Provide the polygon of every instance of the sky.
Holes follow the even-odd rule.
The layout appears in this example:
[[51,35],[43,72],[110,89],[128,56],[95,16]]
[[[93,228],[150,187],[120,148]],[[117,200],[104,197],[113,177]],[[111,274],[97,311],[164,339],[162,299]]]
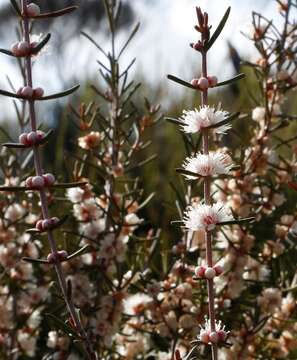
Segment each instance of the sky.
[[[135,17],[142,25],[123,60],[124,64],[136,56],[137,60],[134,72],[144,78],[153,86],[161,81],[168,83],[168,95],[180,90],[173,90],[177,84],[169,84],[165,76],[169,73],[191,80],[199,67],[199,55],[189,47],[189,43],[197,40],[197,34],[193,27],[196,23],[195,6],[199,5],[204,10],[208,12],[210,21],[215,28],[229,5],[232,7],[230,17],[224,29],[220,38],[209,53],[209,72],[222,80],[231,75],[233,70],[231,65],[228,61],[228,54],[227,41],[229,40],[244,58],[250,58],[256,56],[251,42],[242,35],[241,31],[248,32],[252,11],[264,11],[267,18],[278,19],[277,2],[270,0],[142,0],[124,0],[133,2]],[[50,92],[61,90],[62,82],[68,82],[69,87],[76,81],[83,82],[84,78],[94,79],[94,72],[98,68],[96,62],[98,55],[93,46],[84,38],[69,40],[64,52],[63,63],[61,61],[60,53],[55,52],[55,43],[53,35],[53,41],[46,54],[40,56],[34,67],[34,77],[36,85],[45,87]],[[12,79],[13,83],[21,85],[15,63],[0,53],[0,87],[8,89],[6,74]],[[1,100],[3,117],[11,113],[10,100]],[[108,47],[104,32],[100,31],[93,36],[104,47]],[[118,37],[118,45],[125,41],[127,34],[123,32]],[[0,39],[0,47],[9,47],[6,41]],[[57,27],[61,26],[63,20],[57,19]],[[0,5],[8,0],[0,0]],[[56,59],[55,67],[51,66]]]

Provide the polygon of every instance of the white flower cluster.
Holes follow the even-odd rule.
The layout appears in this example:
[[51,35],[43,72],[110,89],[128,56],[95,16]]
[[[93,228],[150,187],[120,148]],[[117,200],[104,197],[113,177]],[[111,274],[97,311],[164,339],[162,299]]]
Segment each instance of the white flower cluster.
[[184,110],[182,116],[179,120],[183,123],[182,126],[183,131],[187,133],[196,133],[202,130],[211,126],[215,126],[214,127],[213,131],[219,134],[223,134],[232,127],[229,123],[224,123],[220,125],[220,123],[224,122],[228,116],[228,112],[208,106],[203,106],[198,109],[188,111]]
[[217,152],[211,152],[207,155],[202,154],[198,154],[195,156],[186,158],[186,159],[182,167],[187,171],[197,174],[197,177],[190,175],[190,174],[185,176],[189,179],[196,179],[199,175],[204,177],[224,174],[228,174],[231,170],[233,165],[231,157],[227,154],[219,151]]

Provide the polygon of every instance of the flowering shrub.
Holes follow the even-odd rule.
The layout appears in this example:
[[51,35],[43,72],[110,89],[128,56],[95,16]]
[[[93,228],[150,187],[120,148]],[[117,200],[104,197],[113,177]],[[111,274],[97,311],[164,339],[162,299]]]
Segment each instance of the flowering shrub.
[[[277,26],[258,12],[252,14],[252,30],[246,36],[253,42],[258,53],[258,60],[241,62],[248,79],[241,73],[228,81],[209,74],[208,61],[231,12],[229,7],[217,27],[211,27],[208,14],[196,7],[198,40],[190,45],[201,58],[201,71],[189,82],[172,75],[167,77],[198,96],[194,109],[180,111],[175,118],[166,118],[180,130],[186,152],[176,171],[181,175],[171,181],[174,207],[169,204],[175,236],[174,240],[149,217],[157,210],[151,204],[160,206],[160,189],[150,194],[144,181],[147,171],[152,180],[151,170],[162,155],[149,153],[150,146],[159,139],[149,137],[162,118],[159,106],[142,97],[140,84],[131,79],[130,70],[135,62],[125,63],[123,55],[139,29],[138,23],[122,44],[118,35],[122,9],[120,1],[104,0],[110,45],[102,46],[95,35],[82,32],[85,41],[90,41],[98,50],[99,80],[93,80],[86,94],[88,101],[70,105],[69,117],[72,130],[76,129],[75,147],[68,153],[65,168],[72,169],[66,174],[55,173],[44,155],[53,133],[39,122],[35,103],[71,95],[79,86],[51,95],[33,83],[32,60],[44,50],[51,36],[35,37],[34,22],[69,14],[77,8],[72,6],[46,14],[33,2],[10,0],[21,24],[19,39],[7,50],[0,51],[18,61],[24,84],[17,89],[10,83],[12,91],[0,90],[0,95],[13,97],[18,122],[13,134],[3,129],[6,139],[0,154],[1,175],[0,214],[0,315],[0,357],[4,359],[154,359],[167,360],[210,359],[214,360],[293,359],[297,358],[296,297],[296,245],[297,229],[296,206],[296,142],[292,95],[296,85],[296,21],[293,16],[297,5],[295,1],[277,1],[283,25]],[[214,89],[228,85],[239,86],[245,81],[244,101],[234,113],[221,109],[224,92],[212,96]]]

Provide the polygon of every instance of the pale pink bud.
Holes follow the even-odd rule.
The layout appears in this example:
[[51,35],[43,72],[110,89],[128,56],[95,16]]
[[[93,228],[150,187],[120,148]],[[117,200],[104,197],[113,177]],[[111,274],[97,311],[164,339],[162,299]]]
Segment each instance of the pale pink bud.
[[39,15],[40,13],[40,9],[38,5],[34,3],[31,3],[27,5],[26,11],[26,15],[29,17],[34,17]]
[[19,137],[19,143],[23,144],[24,145],[28,145],[27,136],[29,134],[25,133],[22,133]]
[[56,226],[59,222],[59,218],[57,217],[52,217],[50,220],[50,221],[51,226]]
[[192,79],[191,81],[191,85],[195,87],[196,88],[198,88],[198,84],[199,80],[197,79]]
[[206,268],[203,266],[197,266],[195,269],[195,275],[198,277],[203,278],[205,274]]
[[200,333],[199,337],[201,342],[207,344],[208,344],[210,340],[209,337],[209,333],[207,331],[203,331],[203,329]]
[[62,251],[58,251],[57,255],[58,255],[59,260],[62,261],[66,260],[68,256],[68,253],[64,250],[60,250]]
[[39,230],[39,231],[43,231],[43,220],[38,220],[36,223],[35,228]]
[[217,332],[211,332],[209,335],[209,339],[211,343],[216,344],[217,344],[219,340],[219,336],[218,336]]
[[222,266],[220,265],[215,265],[214,268],[215,272],[217,276],[221,275],[223,272],[224,271]]
[[208,76],[207,78],[209,82],[209,86],[211,87],[215,87],[217,85],[218,81],[217,77],[215,76]]
[[33,131],[27,134],[27,140],[28,144],[33,145],[35,144],[37,140],[37,136],[36,132]]
[[35,176],[34,178],[33,176],[32,182],[32,186],[35,188],[40,188],[44,187],[45,183],[45,182],[42,176]]
[[37,130],[36,133],[38,142],[39,141],[40,141],[44,138],[45,134],[43,131]]
[[49,173],[48,173],[44,175],[43,176],[45,183],[45,185],[50,186],[54,184],[55,182],[55,178],[53,174]]
[[36,98],[41,98],[44,94],[44,90],[40,87],[36,87],[38,88],[35,88],[33,94],[35,99]]
[[207,78],[203,77],[201,77],[198,81],[198,85],[199,89],[203,90],[207,90],[209,87],[209,82]]
[[50,264],[54,264],[55,263],[57,258],[57,254],[55,253],[50,253],[49,255],[48,253],[47,260]]
[[20,87],[17,91],[16,95],[17,94],[18,95],[22,95],[22,93],[23,87]]
[[208,267],[205,271],[205,275],[204,273],[205,278],[209,280],[213,279],[216,275],[216,273],[214,269],[210,267]]
[[42,228],[43,230],[47,230],[51,227],[51,223],[50,219],[46,219],[42,220]]
[[13,53],[14,56],[19,56],[18,44],[20,43],[17,42],[13,44],[12,43],[11,49],[10,47],[12,53]]
[[224,330],[220,330],[217,332],[218,336],[220,342],[224,342],[226,340],[227,334]]
[[20,41],[18,44],[17,48],[18,56],[23,56],[28,55],[30,50],[30,46],[28,42],[26,41]]
[[26,187],[31,188],[33,187],[32,181],[33,179],[33,177],[28,177],[30,178],[27,178],[25,182],[26,186]]
[[31,98],[33,94],[33,89],[31,87],[27,86],[23,87],[21,91],[21,95],[27,98]]

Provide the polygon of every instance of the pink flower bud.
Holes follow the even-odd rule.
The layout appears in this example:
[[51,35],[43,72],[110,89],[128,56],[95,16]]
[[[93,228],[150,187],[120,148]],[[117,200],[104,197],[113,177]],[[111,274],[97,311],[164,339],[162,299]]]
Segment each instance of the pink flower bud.
[[217,77],[215,76],[208,76],[207,78],[209,82],[209,86],[211,87],[215,87],[217,85],[218,81]]
[[195,268],[195,274],[197,277],[204,278],[206,269],[204,266],[199,266]]
[[204,273],[205,278],[209,280],[213,279],[216,275],[216,273],[214,269],[210,267],[208,267],[205,271],[205,275]]
[[42,176],[35,176],[34,178],[33,176],[32,182],[32,186],[35,188],[40,188],[44,187],[45,183],[45,182]]
[[60,221],[58,217],[53,217],[50,219],[50,223],[52,227],[57,225],[59,222]]
[[33,145],[36,144],[37,139],[37,135],[36,132],[33,131],[27,134],[27,142],[29,145]]
[[40,141],[44,138],[45,134],[43,131],[37,130],[36,133],[37,137],[37,141]]
[[20,41],[18,44],[17,48],[18,56],[25,56],[29,54],[30,50],[30,46],[28,42],[24,41]]
[[42,220],[42,227],[43,231],[47,230],[51,227],[51,223],[50,219],[46,219]]
[[49,173],[48,173],[44,175],[43,176],[45,183],[45,185],[50,186],[54,184],[55,182],[55,178],[53,174]]
[[25,133],[22,133],[19,137],[19,143],[20,143],[27,146],[28,144],[29,146],[27,139],[27,135],[29,134]]
[[209,337],[209,333],[207,331],[201,330],[199,337],[201,342],[205,344],[208,344],[210,340]]
[[42,232],[43,230],[43,220],[38,220],[36,223],[35,228]]
[[18,95],[22,95],[22,93],[23,87],[21,87],[17,90],[16,94]]
[[38,87],[34,89],[33,94],[34,98],[38,98],[36,99],[41,98],[44,94],[44,90],[40,87]]
[[226,340],[227,334],[224,330],[220,330],[217,332],[218,336],[220,342],[224,342]]
[[192,79],[191,81],[191,85],[196,88],[198,88],[198,81],[200,80],[196,79]]
[[65,261],[67,259],[68,255],[68,254],[65,250],[61,250],[60,252],[59,250],[57,254],[60,261]]
[[26,86],[24,87],[23,87],[21,91],[21,95],[25,97],[26,98],[31,98],[33,94],[33,89],[31,87],[27,86]]
[[47,260],[50,264],[52,264],[56,263],[57,258],[57,254],[55,253],[50,253],[49,255],[48,253]]
[[40,13],[40,9],[38,5],[34,3],[31,3],[27,5],[26,11],[26,15],[29,17],[34,17],[39,15]]
[[198,81],[198,86],[200,90],[207,90],[209,87],[209,82],[207,78],[203,77],[201,77]]
[[216,276],[218,276],[222,274],[224,270],[223,271],[223,267],[219,265],[215,265],[213,269],[215,270]]
[[209,335],[209,339],[211,343],[216,344],[218,343],[219,339],[219,337],[217,332],[211,332]]
[[20,43],[17,42],[13,44],[12,43],[11,49],[10,47],[12,53],[13,53],[14,56],[19,56],[18,44]]
[[30,177],[26,179],[25,183],[26,187],[31,188],[33,187],[32,181],[33,179],[33,177]]

